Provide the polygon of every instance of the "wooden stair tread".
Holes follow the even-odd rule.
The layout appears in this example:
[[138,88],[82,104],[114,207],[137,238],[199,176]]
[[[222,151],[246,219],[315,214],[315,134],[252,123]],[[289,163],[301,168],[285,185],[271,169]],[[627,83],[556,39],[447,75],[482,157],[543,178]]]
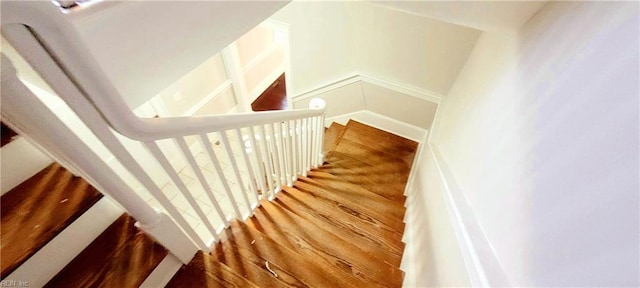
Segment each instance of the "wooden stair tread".
[[221,263],[227,266],[234,272],[248,281],[254,283],[258,283],[263,287],[278,287],[282,286],[297,287],[305,287],[306,285],[298,279],[287,274],[279,274],[277,278],[266,269],[265,265],[255,258],[248,259],[238,254],[235,250],[224,246],[223,242],[218,242],[214,247],[211,257],[214,262]]
[[302,191],[296,187],[283,187],[281,194],[312,206],[318,213],[322,215],[324,219],[330,219],[335,223],[340,223],[341,227],[348,227],[358,233],[368,235],[372,238],[375,238],[382,244],[392,251],[402,252],[404,245],[401,241],[402,237],[402,233],[396,231],[392,228],[371,216],[366,214],[361,211],[354,210],[347,206],[341,203],[330,201]]
[[0,226],[1,234],[1,255],[2,277],[9,275],[12,271],[34,254],[87,210],[101,198],[103,195],[81,178],[73,176],[70,172],[55,162],[2,196],[1,201],[1,222]]
[[138,287],[149,275],[168,253],[166,249],[155,242],[143,232],[134,226],[136,220],[124,213],[52,279],[44,287]]
[[275,272],[279,278],[284,278],[282,281],[289,283],[298,281],[304,283],[304,286],[315,287],[362,287],[361,283],[354,283],[340,275],[336,274],[334,269],[320,265],[315,259],[309,259],[290,249],[272,240],[268,236],[240,221],[234,220],[221,236],[222,241],[220,243],[224,249],[230,249],[235,255],[239,255],[245,259],[252,262],[256,265],[266,269],[265,262],[269,261],[269,268]]
[[368,164],[375,165],[397,160],[405,164],[407,170],[410,170],[417,147],[417,143],[393,134],[350,120],[340,141],[334,150],[337,151]]
[[280,244],[286,246],[299,253],[324,265],[331,267],[340,274],[350,279],[354,277],[366,283],[366,286],[401,287],[403,275],[400,270],[386,263],[377,257],[375,251],[365,251],[339,236],[311,223],[282,207],[276,204],[264,201],[251,218],[245,224],[261,232]]
[[324,139],[324,148],[323,150],[326,154],[326,152],[334,150],[341,138],[346,128],[344,125],[339,124],[335,122],[333,122],[330,126],[325,132]]
[[[384,240],[365,232],[342,219],[338,219],[334,216],[328,215],[319,212],[314,205],[310,203],[306,203],[295,197],[291,197],[286,191],[281,191],[273,203],[275,203],[315,225],[335,234],[339,235],[356,246],[366,251],[376,251],[377,257],[390,265],[397,267],[400,263],[403,248],[401,243],[397,243],[393,240],[389,239]],[[391,245],[390,247],[387,242]]]
[[[350,129],[350,133],[347,137],[352,137],[352,134],[357,134],[359,137],[356,139],[367,140],[376,140],[376,142],[382,141],[396,143],[398,147],[401,147],[410,151],[416,151],[417,149],[418,143],[412,140],[379,129],[362,123],[354,120],[350,120],[345,127]],[[376,137],[372,139],[370,137]],[[366,144],[367,142],[363,142]]]
[[212,256],[199,250],[189,264],[183,265],[166,286],[167,288],[180,287],[260,287],[234,272],[234,270],[216,259]]
[[333,150],[370,165],[382,165],[386,163],[392,163],[401,164],[403,165],[397,165],[404,171],[408,172],[411,168],[414,155],[415,154],[402,151],[390,149],[388,150],[378,149],[374,146],[356,141],[350,138],[343,137],[337,147]]
[[[390,214],[381,213],[381,211],[390,210],[386,207],[392,207],[399,206],[383,197],[382,202],[372,201],[373,195],[379,196],[371,191],[366,194],[343,194],[332,189],[326,185],[307,177],[301,177],[293,184],[298,190],[312,194],[316,197],[323,198],[330,202],[341,203],[353,210],[360,211],[365,215],[369,215],[388,226],[398,233],[403,233],[405,225],[401,217],[394,217]],[[397,207],[396,210],[404,210],[404,207]]]
[[368,164],[336,152],[332,152],[326,157],[324,165],[320,167],[315,171],[323,171],[334,175],[374,193],[402,205],[406,199],[404,192],[410,171],[403,168],[403,164],[392,163],[390,159],[377,165]]

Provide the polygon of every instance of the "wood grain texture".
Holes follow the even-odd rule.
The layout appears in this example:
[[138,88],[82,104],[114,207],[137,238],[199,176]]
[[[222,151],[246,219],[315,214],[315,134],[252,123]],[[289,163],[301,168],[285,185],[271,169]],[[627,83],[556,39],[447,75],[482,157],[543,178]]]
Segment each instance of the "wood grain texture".
[[[227,285],[235,288],[247,280],[247,286],[256,285],[263,287],[401,287],[404,274],[399,269],[404,246],[401,240],[404,229],[404,190],[417,145],[412,141],[357,123],[350,123],[346,126],[333,123],[326,131],[325,149],[328,153],[324,165],[308,173],[307,177],[300,176],[292,187],[284,187],[273,201],[263,200],[252,216],[244,222],[234,220],[221,236],[211,255],[199,255],[190,264],[186,265],[172,279],[169,287],[215,287]],[[279,277],[274,276],[265,266],[266,260]]]
[[273,203],[277,204],[311,223],[328,231],[337,231],[343,238],[364,250],[376,253],[378,258],[387,263],[393,266],[399,265],[401,258],[401,252],[396,249],[393,249],[385,245],[384,241],[365,233],[356,227],[352,227],[351,225],[333,217],[329,217],[317,211],[312,203],[305,203],[294,197],[288,197],[287,192],[281,192]]
[[330,151],[333,151],[341,139],[346,128],[345,126],[335,122],[333,122],[330,126],[325,132],[324,139],[324,143],[323,150],[325,154]]
[[35,253],[100,199],[103,195],[81,178],[75,176],[58,164],[54,163],[2,196],[1,201],[1,218],[0,231],[2,277],[8,275],[17,267]]
[[[383,197],[402,205],[406,199],[404,195],[404,191],[410,170],[404,166],[406,164],[395,162],[395,159],[387,159],[377,164],[369,164],[353,158],[348,155],[332,151],[325,159],[325,163],[316,170],[331,174],[379,195]],[[344,145],[348,140],[343,139],[340,145]]]
[[284,278],[286,282],[291,282],[295,279],[300,282],[309,287],[363,287],[357,283],[350,282],[354,279],[346,279],[331,269],[316,262],[316,259],[309,259],[284,246],[279,244],[266,235],[243,223],[236,220],[232,222],[229,228],[224,232],[222,237],[226,237],[223,243],[225,249],[231,249],[235,255],[240,255],[257,266],[261,266],[266,269],[265,261],[269,261],[269,266],[278,276],[278,278]]
[[278,243],[288,247],[307,258],[314,259],[319,263],[328,267],[332,267],[333,271],[349,279],[354,277],[365,283],[365,286],[397,287],[401,286],[403,276],[400,270],[379,259],[373,251],[366,251],[361,249],[342,237],[339,230],[333,228],[331,232],[315,225],[292,213],[280,206],[269,202],[265,202],[255,212],[253,217],[248,219],[247,224],[266,235]]
[[251,105],[253,111],[283,110],[287,108],[286,87],[285,78],[285,73],[278,77],[259,97],[257,97]]
[[190,262],[188,265],[183,265],[180,269],[167,285],[166,288],[191,287],[260,287],[235,273],[231,268],[214,258],[210,255],[203,252],[199,251]]
[[[401,233],[404,231],[405,224],[402,220],[402,217],[396,217],[392,214],[387,214],[382,211],[392,210],[386,207],[394,207],[395,203],[381,197],[370,195],[372,192],[365,194],[354,195],[353,193],[339,193],[328,186],[321,183],[310,178],[300,176],[294,185],[295,188],[303,192],[311,194],[316,197],[330,203],[343,205],[351,210],[358,211],[363,215],[368,215],[373,218],[382,223],[387,227],[391,228],[394,232]],[[405,209],[398,207],[395,209],[399,212]],[[375,198],[380,201],[371,200]],[[343,191],[347,189],[340,189]]]
[[44,287],[138,287],[168,253],[166,249],[155,242],[143,232],[134,226],[136,220],[124,213],[76,257]]

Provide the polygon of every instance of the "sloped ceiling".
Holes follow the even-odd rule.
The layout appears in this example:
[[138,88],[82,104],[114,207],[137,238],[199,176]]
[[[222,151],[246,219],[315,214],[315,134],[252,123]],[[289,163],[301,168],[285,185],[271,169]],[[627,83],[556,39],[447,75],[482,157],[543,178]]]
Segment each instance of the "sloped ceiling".
[[169,85],[217,53],[229,44],[266,19],[279,9],[286,5],[286,1],[139,1],[126,2],[106,1],[92,6],[83,17],[76,17],[73,22],[88,48],[116,88],[123,96],[130,107],[135,108],[164,89]]
[[442,21],[472,28],[483,31],[499,32],[514,31],[518,29],[523,25],[548,2],[546,1],[437,1],[433,2],[429,1],[370,1],[370,3],[387,8],[401,11],[412,14],[436,19]]

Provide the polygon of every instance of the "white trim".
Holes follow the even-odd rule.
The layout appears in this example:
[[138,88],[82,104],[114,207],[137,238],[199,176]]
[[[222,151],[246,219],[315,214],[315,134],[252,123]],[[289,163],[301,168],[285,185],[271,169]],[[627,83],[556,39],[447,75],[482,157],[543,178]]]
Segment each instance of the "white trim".
[[256,100],[265,90],[285,72],[285,64],[281,64],[274,70],[257,85],[248,95],[249,104]]
[[394,81],[386,80],[369,75],[360,73],[360,79],[365,82],[392,90],[400,93],[418,98],[427,101],[439,104],[443,96],[441,94],[420,88]]
[[332,117],[325,119],[325,126],[329,126],[333,121],[344,125],[351,119],[368,125],[397,135],[417,142],[421,141],[427,133],[427,130],[394,119],[380,114],[365,110],[362,110],[354,112]]
[[338,88],[360,81],[375,85],[423,100],[438,104],[442,101],[443,95],[435,92],[420,88],[398,82],[382,79],[356,71],[345,75],[335,80],[327,82],[305,92],[297,95],[293,97],[293,101],[298,101],[319,95]]
[[156,267],[140,286],[141,287],[147,288],[165,287],[181,267],[184,264],[172,254],[168,254]]
[[495,286],[506,287],[512,286],[494,250],[477,220],[453,174],[438,148],[432,143],[428,143],[429,150],[437,169],[438,174],[443,186],[444,199],[447,204],[447,210],[449,214],[464,261],[471,284],[475,287],[491,287]]
[[[428,140],[432,131],[427,130],[424,134],[423,138],[418,142],[417,152],[415,155],[410,172],[404,192],[404,195],[408,197],[412,194],[410,192],[413,188],[413,183],[415,182],[415,178],[417,174],[418,166],[422,159],[423,155],[423,147],[429,144]],[[405,207],[409,207],[407,205],[408,199],[405,203]]]
[[14,280],[27,281],[30,287],[42,287],[58,273],[92,242],[124,212],[122,209],[105,196],[84,213],[37,252],[4,279],[7,280]]
[[237,106],[240,106],[240,111],[245,112],[251,111],[250,107],[250,103],[247,103],[246,98],[248,94],[245,77],[241,65],[236,42],[233,42],[223,49],[220,53],[228,78],[232,81],[232,85]]
[[359,72],[352,72],[339,78],[325,83],[315,88],[309,90],[303,93],[298,94],[291,99],[295,102],[299,101],[319,95],[348,85],[360,81]]
[[232,81],[230,80],[226,80],[214,90],[205,97],[204,97],[197,103],[184,113],[183,112],[183,116],[191,116],[193,115],[201,109],[211,101],[215,99],[218,95],[222,93],[231,87],[232,83]]

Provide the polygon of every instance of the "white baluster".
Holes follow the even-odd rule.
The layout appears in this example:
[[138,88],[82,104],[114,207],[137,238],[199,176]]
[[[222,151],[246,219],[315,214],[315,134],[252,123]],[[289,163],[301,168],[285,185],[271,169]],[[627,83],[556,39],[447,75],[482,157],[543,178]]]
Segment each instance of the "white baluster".
[[208,221],[207,217],[202,210],[188,190],[184,183],[177,173],[171,165],[165,155],[161,151],[155,142],[156,141],[149,141],[144,143],[151,152],[181,193],[186,199],[187,201],[194,210],[201,220],[209,230],[212,235],[216,235],[217,233],[216,229],[211,225],[210,221]]
[[256,169],[260,177],[256,179],[265,198],[269,196],[268,188],[265,182],[267,178],[265,174],[265,169],[264,160],[262,156],[261,148],[257,144],[255,130],[253,126],[249,127],[249,136],[249,140],[252,147],[252,152],[254,153],[256,162]]
[[257,192],[257,189],[255,185],[255,179],[256,179],[253,167],[250,163],[247,153],[245,149],[244,143],[240,129],[234,129],[236,137],[238,140],[238,144],[245,163],[246,168],[249,174],[250,179],[249,180],[249,185],[250,193],[254,196],[256,201],[255,205],[249,205],[250,212],[253,213],[253,209],[258,206],[259,200]]
[[[201,185],[215,209],[222,222],[226,227],[228,223],[226,218],[214,195],[201,170],[197,164],[186,143],[184,138],[177,138],[176,141],[178,145],[182,151],[183,156],[198,179]],[[218,241],[218,236],[216,232],[213,236],[215,241]]]
[[270,130],[269,138],[269,142],[270,146],[271,156],[270,160],[272,161],[276,177],[275,185],[276,185],[274,193],[278,193],[282,185],[282,176],[280,166],[279,156],[278,152],[276,132],[273,125],[273,123],[269,125],[264,125]]
[[[220,132],[221,137],[227,154],[232,166],[237,181],[239,186],[239,191],[245,203],[248,208],[249,216],[253,214],[253,212],[251,209],[251,204],[244,190],[244,184],[238,167],[238,163],[234,155],[230,144],[227,136],[225,132]],[[239,219],[245,219],[244,217]]]
[[[201,143],[203,147],[209,156],[209,159],[213,165],[220,181],[222,183],[228,198],[231,203],[237,218],[242,220],[242,215],[237,205],[237,203],[234,197],[230,186],[229,185],[227,180],[221,167],[218,159],[215,153],[212,148],[211,143],[205,134],[201,134],[200,137]],[[228,228],[228,222],[225,218],[225,224]]]
[[265,126],[260,124],[259,129],[261,134],[262,140],[261,139],[263,151],[263,157],[265,161],[263,163],[265,167],[268,181],[267,183],[269,188],[268,194],[271,200],[275,197],[274,190],[276,189],[274,176],[274,172],[272,163],[272,158],[273,156],[269,149],[269,142],[266,135]]
[[285,134],[286,144],[286,156],[288,176],[287,179],[287,184],[289,187],[293,186],[293,181],[295,181],[295,171],[293,167],[293,162],[292,157],[293,153],[292,148],[292,132],[290,129],[290,122],[292,121],[285,121],[285,126],[284,128],[286,132]]

